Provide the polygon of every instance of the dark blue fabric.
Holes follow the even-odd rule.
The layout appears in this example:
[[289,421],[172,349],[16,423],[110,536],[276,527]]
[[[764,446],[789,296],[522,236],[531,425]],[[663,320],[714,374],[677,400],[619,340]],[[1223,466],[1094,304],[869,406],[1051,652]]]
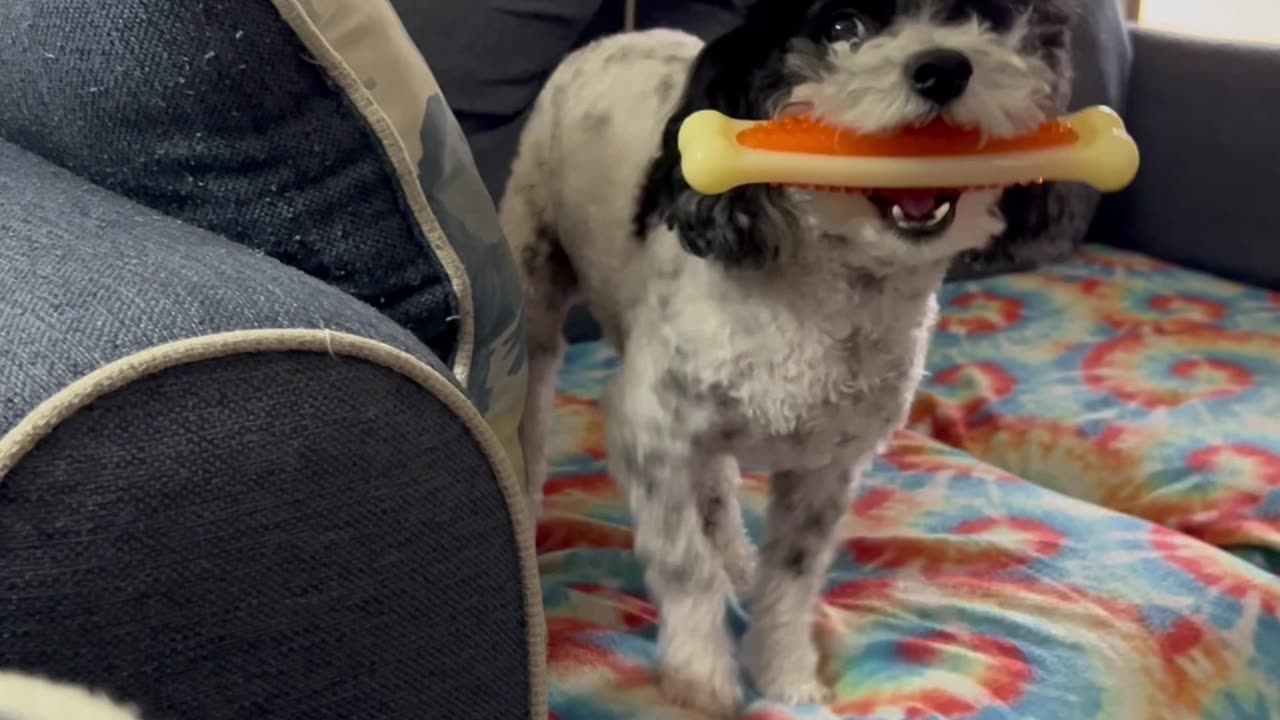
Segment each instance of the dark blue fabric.
[[398,324],[346,294],[267,257],[111,193],[0,140],[0,433],[62,387],[107,363],[163,343],[220,332],[270,328],[328,329],[373,338],[408,352],[448,374],[435,355]]
[[320,353],[277,353],[224,358],[166,370],[110,394],[57,427],[0,483],[0,666],[83,683],[139,705],[145,718],[276,720],[525,720],[530,717],[529,650],[517,546],[496,477],[470,433],[438,399],[408,379],[380,366]]
[[[517,551],[505,503],[490,466],[463,423],[433,395],[392,370],[324,353],[268,353],[192,364],[151,376],[98,400],[52,431],[0,484],[0,665],[86,684],[140,705],[148,719],[215,720],[238,718],[519,720],[530,717],[528,647]],[[0,435],[66,385],[105,364],[165,343],[216,333],[281,328],[328,329],[378,340],[407,352],[449,377],[439,359],[404,328],[351,296],[267,257],[109,192],[6,143],[0,141]]]
[[[538,92],[565,54],[585,42],[623,29],[623,0],[481,0],[474,2],[442,2],[427,0],[392,0],[406,27],[424,55],[469,140],[480,173],[493,199],[500,201],[521,131]],[[675,27],[707,37],[720,33],[735,21],[745,0],[640,0],[637,4],[638,27]]]
[[404,207],[399,188],[376,139],[266,0],[7,0],[0,4],[0,136],[129,198],[258,250],[331,284],[376,307],[406,327],[444,359],[452,356],[456,337],[456,301],[444,271]]

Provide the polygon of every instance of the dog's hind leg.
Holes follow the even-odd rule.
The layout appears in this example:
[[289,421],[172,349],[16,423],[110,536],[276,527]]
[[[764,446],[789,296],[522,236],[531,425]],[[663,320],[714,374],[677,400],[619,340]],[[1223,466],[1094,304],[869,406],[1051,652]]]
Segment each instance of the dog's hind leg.
[[706,536],[719,554],[737,596],[741,599],[747,598],[753,586],[756,564],[756,550],[746,532],[738,494],[741,481],[738,462],[730,455],[720,455],[709,458],[696,481],[697,502]]
[[542,220],[534,197],[524,188],[513,185],[502,207],[501,217],[504,230],[516,257],[524,288],[528,357],[528,386],[524,413],[520,427],[520,436],[525,461],[527,498],[531,512],[536,517],[541,507],[543,489],[548,471],[548,444],[556,393],[556,378],[566,350],[563,327],[567,315],[578,295],[577,276],[555,232]]

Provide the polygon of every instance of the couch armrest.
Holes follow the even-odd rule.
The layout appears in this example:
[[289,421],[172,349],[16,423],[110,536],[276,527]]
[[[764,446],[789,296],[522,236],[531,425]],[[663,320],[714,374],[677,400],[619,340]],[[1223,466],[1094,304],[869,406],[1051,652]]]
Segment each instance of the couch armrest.
[[1133,57],[1126,119],[1142,151],[1142,168],[1134,185],[1127,192],[1109,199],[1094,239],[1138,250],[1232,278],[1271,287],[1280,287],[1280,218],[1274,196],[1280,184],[1280,142],[1275,119],[1280,110],[1280,48],[1226,43],[1138,29],[1133,32]]
[[482,718],[540,718],[542,626],[530,531],[510,467],[480,417],[425,345],[368,305],[258,253],[119,198],[0,141],[0,558],[0,665],[87,685],[136,703],[147,717]]

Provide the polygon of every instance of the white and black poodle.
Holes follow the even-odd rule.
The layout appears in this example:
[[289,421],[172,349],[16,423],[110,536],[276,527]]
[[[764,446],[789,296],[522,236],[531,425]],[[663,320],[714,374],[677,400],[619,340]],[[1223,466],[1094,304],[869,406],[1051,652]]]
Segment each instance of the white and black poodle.
[[[526,127],[500,215],[526,281],[531,389],[522,430],[532,507],[537,508],[545,473],[554,379],[565,349],[560,329],[571,304],[584,299],[623,358],[605,401],[608,458],[612,474],[628,488],[635,524],[635,545],[660,612],[660,682],[669,699],[720,717],[731,716],[741,701],[733,641],[723,619],[730,592],[749,598],[752,617],[741,655],[749,677],[765,697],[793,704],[826,698],[811,633],[812,615],[853,483],[905,417],[923,367],[940,284],[957,253],[983,248],[1004,229],[1000,191],[889,191],[843,194],[756,185],[709,197],[693,192],[682,178],[676,140],[682,119],[702,108],[755,120],[802,112],[863,132],[884,132],[941,117],[999,139],[1026,133],[1053,116],[1068,91],[1068,9],[1064,0],[757,0],[739,26],[706,45],[688,34],[662,30],[619,35],[596,42],[568,57],[549,80]],[[739,462],[773,471],[767,535],[759,560],[745,535],[736,494]]]

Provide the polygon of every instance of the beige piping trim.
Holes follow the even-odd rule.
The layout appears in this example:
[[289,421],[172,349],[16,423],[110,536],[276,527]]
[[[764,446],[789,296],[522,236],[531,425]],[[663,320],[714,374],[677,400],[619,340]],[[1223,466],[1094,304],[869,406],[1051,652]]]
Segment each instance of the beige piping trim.
[[427,201],[415,168],[402,139],[382,108],[376,103],[372,95],[310,19],[297,0],[272,0],[277,10],[325,71],[351,101],[376,135],[394,169],[400,186],[413,216],[448,275],[459,303],[460,327],[452,371],[464,387],[469,386],[469,373],[474,351],[474,308],[471,285],[465,267],[445,236]]
[[313,352],[362,360],[398,372],[435,396],[463,422],[491,464],[507,506],[518,546],[528,635],[532,716],[534,720],[547,719],[546,634],[533,530],[522,491],[509,462],[492,430],[464,394],[431,366],[405,352],[375,340],[344,333],[315,329],[265,329],[221,333],[171,342],[113,361],[72,383],[43,402],[0,439],[0,483],[39,442],[62,423],[93,402],[136,381],[182,365],[246,354],[285,352]]

